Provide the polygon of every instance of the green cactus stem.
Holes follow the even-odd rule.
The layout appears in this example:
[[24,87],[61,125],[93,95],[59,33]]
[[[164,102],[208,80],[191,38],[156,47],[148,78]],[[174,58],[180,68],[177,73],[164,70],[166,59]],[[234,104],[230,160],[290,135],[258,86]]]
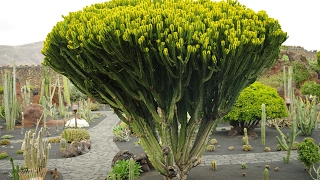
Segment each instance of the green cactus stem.
[[245,128],[243,129],[244,135],[244,137],[242,139],[244,143],[244,145],[249,145],[248,136],[247,132],[247,128]]
[[67,143],[66,139],[62,138],[60,140],[60,151],[63,152],[67,147]]
[[13,180],[19,180],[20,179],[19,176],[18,171],[19,173],[19,165],[16,165],[15,167],[14,162],[14,160],[11,156],[10,160],[12,168],[12,172]]
[[25,133],[24,132],[24,114],[25,113],[21,112],[21,134]]
[[261,106],[262,110],[262,114],[261,117],[262,115],[261,126],[261,141],[262,145],[265,145],[265,134],[266,118],[266,111],[265,111],[266,109],[265,104],[262,104]]
[[283,133],[282,132],[278,126],[278,125],[275,126],[281,137],[281,140],[277,135],[276,138],[279,144],[283,150],[287,151],[287,156],[283,158],[285,163],[289,163],[290,156],[292,148],[295,142],[296,137],[300,135],[301,131],[300,130],[297,134],[296,131],[297,126],[296,123],[296,119],[295,114],[292,114],[292,120],[290,129],[290,133],[289,133],[286,135]]
[[134,168],[135,162],[132,157],[131,159],[130,157],[129,164],[129,180],[134,180]]
[[9,131],[13,130],[15,125],[16,120],[17,120],[19,115],[20,103],[18,100],[16,93],[16,78],[15,76],[16,72],[16,68],[15,63],[13,67],[13,72],[11,72],[7,70],[5,71],[2,77],[3,87],[3,97],[5,113],[6,129]]
[[37,138],[35,132],[29,131],[26,132],[22,147],[24,159],[26,165],[28,169],[40,168],[45,168],[47,164],[49,157],[49,149],[51,149],[51,144],[47,142],[49,141],[43,139],[44,134],[44,130],[45,129],[41,128],[38,133]]
[[268,168],[265,168],[264,171],[264,180],[268,180],[269,175],[269,171]]
[[217,170],[217,165],[216,161],[211,161],[210,165],[211,163],[211,167],[213,170]]
[[65,76],[63,76],[63,87],[64,97],[68,106],[71,106],[70,94],[69,89],[70,91],[70,80]]

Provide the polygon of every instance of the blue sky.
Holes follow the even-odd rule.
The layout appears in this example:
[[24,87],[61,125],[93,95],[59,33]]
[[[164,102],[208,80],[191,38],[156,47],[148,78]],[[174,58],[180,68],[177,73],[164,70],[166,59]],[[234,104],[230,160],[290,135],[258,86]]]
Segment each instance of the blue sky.
[[[67,15],[68,12],[80,10],[86,6],[94,3],[105,2],[101,0],[27,0],[2,0],[0,3],[0,45],[21,45],[45,40],[46,36],[57,22],[62,20],[61,15]],[[308,50],[320,50],[320,27],[317,22],[320,17],[320,11],[318,10],[320,6],[320,0],[307,0],[301,1],[295,0],[291,1],[283,0],[239,0],[239,2],[256,11],[261,10],[265,10],[271,18],[278,19],[284,31],[288,32],[289,39],[283,45],[292,45],[301,46]]]

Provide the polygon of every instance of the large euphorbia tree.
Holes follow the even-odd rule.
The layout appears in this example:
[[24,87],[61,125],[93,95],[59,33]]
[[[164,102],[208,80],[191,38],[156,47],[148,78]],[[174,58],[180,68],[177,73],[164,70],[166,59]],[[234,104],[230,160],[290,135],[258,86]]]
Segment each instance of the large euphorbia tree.
[[71,13],[58,23],[48,35],[42,52],[45,57],[43,64],[66,76],[83,92],[91,96],[101,103],[107,103],[114,109],[120,119],[128,123],[140,139],[143,147],[157,171],[167,179],[186,179],[190,169],[198,164],[205,150],[205,145],[213,127],[232,107],[242,89],[254,82],[262,70],[273,65],[278,56],[280,45],[286,40],[287,36],[282,30],[277,20],[270,18],[263,10],[257,13],[234,1],[212,2],[208,0],[115,0],[108,2],[89,6],[80,11]]

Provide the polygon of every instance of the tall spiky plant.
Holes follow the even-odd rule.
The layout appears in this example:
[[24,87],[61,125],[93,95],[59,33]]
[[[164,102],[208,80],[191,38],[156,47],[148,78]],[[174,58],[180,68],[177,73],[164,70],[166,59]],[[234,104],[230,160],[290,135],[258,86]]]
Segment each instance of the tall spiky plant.
[[[282,31],[278,21],[267,16],[266,12],[262,11],[257,13],[233,0],[217,2],[208,0],[197,0],[193,1],[177,0],[148,1],[142,0],[112,0],[101,4],[96,4],[65,16],[63,21],[58,23],[47,36],[42,52],[45,56],[43,64],[66,76],[79,90],[101,103],[110,105],[121,120],[129,124],[132,129],[141,140],[141,144],[156,170],[167,179],[186,179],[191,168],[199,164],[206,147],[212,129],[226,113],[230,111],[241,91],[246,87],[253,83],[264,69],[273,66],[279,54],[279,48],[288,36]],[[192,118],[187,118],[188,112]]]
[[19,115],[20,103],[17,98],[16,91],[16,67],[14,64],[13,69],[13,71],[11,72],[7,70],[4,73],[2,77],[3,87],[3,98],[5,111],[6,129],[9,131],[13,130],[15,126],[16,120],[18,120]]

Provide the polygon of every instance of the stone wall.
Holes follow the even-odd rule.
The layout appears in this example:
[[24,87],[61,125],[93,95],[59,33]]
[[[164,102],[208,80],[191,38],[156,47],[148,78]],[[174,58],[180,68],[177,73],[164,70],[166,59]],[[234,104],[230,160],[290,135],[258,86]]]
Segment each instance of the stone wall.
[[[36,88],[40,88],[42,82],[43,76],[43,66],[17,66],[16,69],[16,77],[19,81],[21,86],[25,85],[26,81],[28,81],[30,85],[35,87]],[[14,68],[6,66],[8,67],[0,67],[0,74],[1,78],[2,76],[5,71],[10,71],[11,73],[13,69]],[[49,75],[52,71],[53,76],[52,77],[52,82],[55,82],[56,75],[58,75],[58,73],[54,72],[52,69],[48,68],[48,73]],[[2,77],[0,80],[0,85],[2,85]]]
[[[40,89],[43,77],[43,66],[17,66],[16,69],[16,77],[18,80],[20,84],[20,86],[22,86],[26,84],[26,81],[28,81],[30,85],[39,90],[40,93]],[[55,72],[50,68],[48,68],[48,74],[52,73],[52,83],[55,83],[55,78],[56,80],[57,75],[59,75],[60,81],[62,84],[62,75],[59,74]],[[4,66],[0,67],[0,77],[5,73],[3,72],[8,71],[12,72],[13,68],[8,66],[2,67]],[[0,94],[0,106],[2,103],[2,94]],[[2,78],[1,77],[0,79],[0,84],[2,87]]]

